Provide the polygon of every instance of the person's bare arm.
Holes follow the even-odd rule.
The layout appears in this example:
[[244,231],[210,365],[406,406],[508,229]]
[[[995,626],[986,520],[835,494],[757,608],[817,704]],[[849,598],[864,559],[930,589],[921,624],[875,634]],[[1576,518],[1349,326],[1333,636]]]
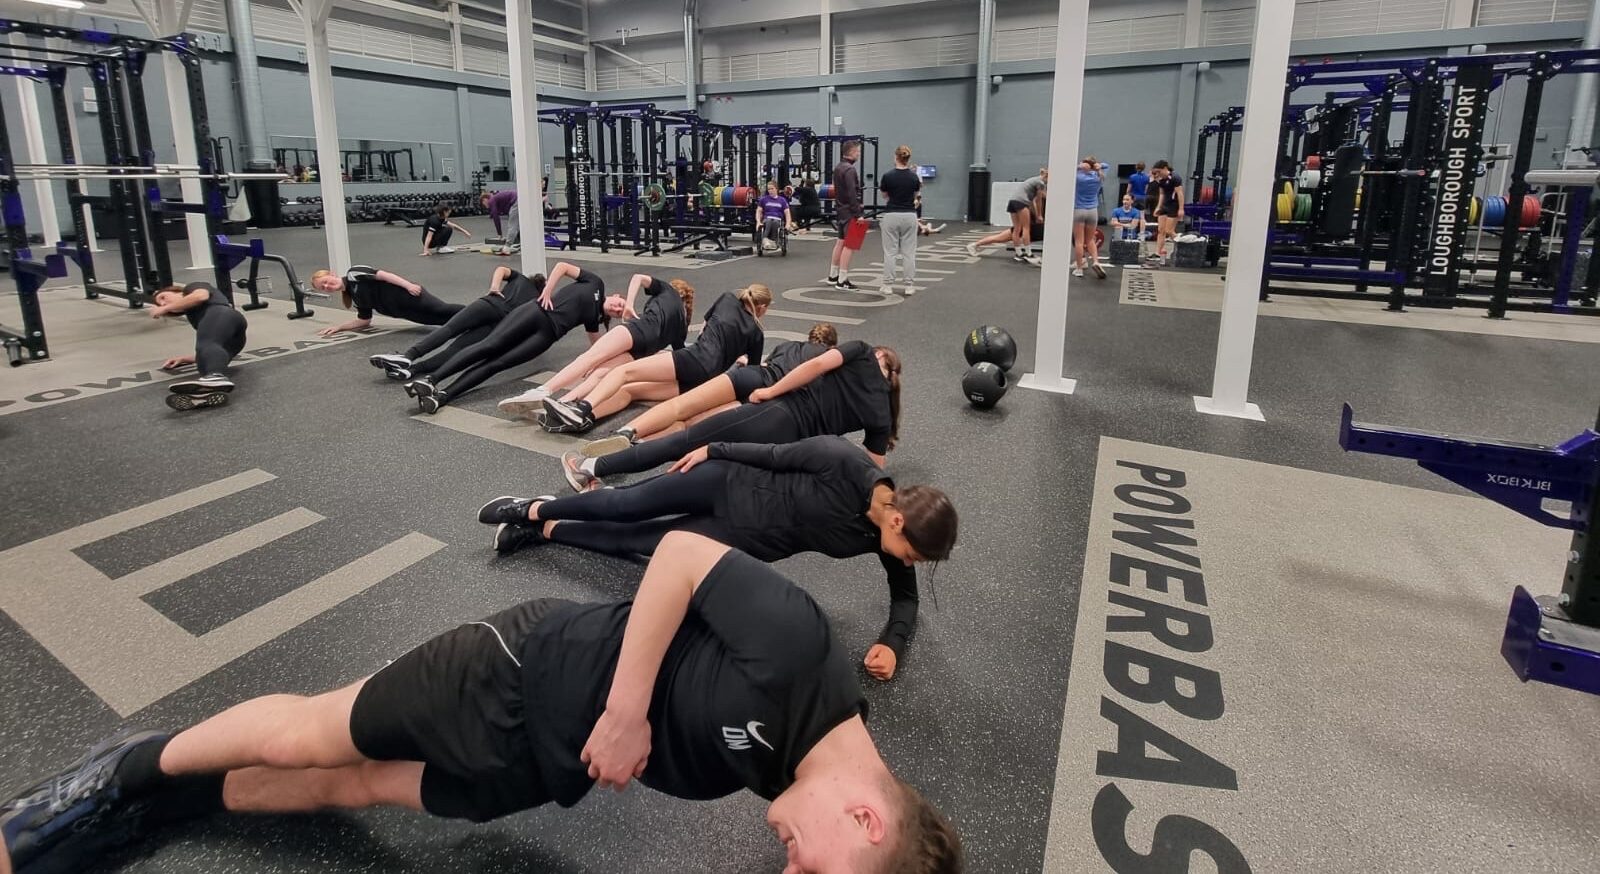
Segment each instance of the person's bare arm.
[[[377,270],[374,275],[374,279],[396,285],[404,289],[413,296],[419,296],[423,290],[423,286],[412,282],[394,273],[383,270]],[[430,240],[432,235],[430,231]]]
[[758,389],[751,394],[749,402],[756,403],[773,399],[803,387],[830,371],[841,367],[844,362],[843,354],[836,349],[831,349],[822,354],[803,363],[792,369],[770,388]]
[[201,288],[186,293],[176,301],[170,304],[153,307],[150,311],[151,318],[159,318],[169,315],[175,315],[183,313],[205,303],[209,298],[209,290]]
[[651,746],[651,730],[648,717],[652,696],[664,656],[685,617],[697,588],[729,548],[699,535],[672,531],[661,540],[636,592],[623,635],[620,652],[605,707],[580,755],[590,775],[601,786],[622,789],[645,770]]
[[338,333],[365,329],[371,325],[371,320],[358,317],[338,325],[332,326],[322,329],[317,332],[317,336],[330,336]]
[[[630,312],[635,312],[635,302],[645,283],[652,280],[651,275],[639,273],[632,276],[625,299],[625,309]],[[656,293],[665,293],[664,289],[658,289]]]

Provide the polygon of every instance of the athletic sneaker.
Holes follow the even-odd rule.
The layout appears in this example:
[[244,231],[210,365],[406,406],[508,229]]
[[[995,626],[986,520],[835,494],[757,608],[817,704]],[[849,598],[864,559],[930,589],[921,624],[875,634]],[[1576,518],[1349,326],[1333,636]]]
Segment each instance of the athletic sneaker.
[[502,400],[498,404],[498,409],[505,413],[525,418],[531,418],[530,414],[543,410],[543,400],[550,395],[544,387],[537,387],[516,396]]
[[208,374],[192,379],[182,380],[169,384],[169,391],[176,394],[197,395],[208,394],[216,392],[230,392],[235,388],[235,384],[223,374]]
[[904,295],[908,297],[914,295],[917,291],[916,287],[911,285],[907,285],[904,289]]
[[179,411],[188,411],[196,409],[222,406],[227,404],[229,396],[226,392],[214,392],[206,394],[191,395],[187,394],[169,394],[166,398],[166,404],[172,409]]
[[539,426],[547,433],[556,434],[576,434],[583,433],[589,429],[580,424],[575,425],[561,420],[542,411],[541,410],[538,422]]
[[520,498],[512,496],[502,496],[488,502],[479,509],[478,519],[481,523],[490,524],[510,523],[515,524],[527,524],[529,521],[528,510],[534,503],[555,500],[554,495],[543,495],[532,498]]
[[947,223],[936,226],[930,228],[930,233],[937,233],[941,232],[947,227]]
[[561,460],[564,475],[570,485],[576,492],[583,493],[601,488],[603,484],[598,476],[588,473],[581,469],[584,459],[581,453],[576,451],[568,451],[563,453]]
[[879,291],[880,294],[885,297],[892,297],[895,293],[891,285],[885,284],[880,286]]
[[979,249],[976,243],[967,243],[965,246],[965,250],[969,257],[980,257],[979,253]]
[[1091,263],[1091,268],[1098,279],[1103,280],[1107,278],[1107,274],[1102,265],[1098,261]]
[[384,369],[408,369],[413,362],[403,355],[391,353],[372,355],[369,359],[369,363],[376,367]]
[[1072,276],[1075,278],[1083,278],[1085,274],[1081,268],[1074,268],[1072,271]]
[[417,398],[434,395],[439,390],[432,382],[430,377],[424,376],[404,383],[403,387],[408,396]]
[[420,409],[425,413],[431,415],[436,414],[442,405],[443,397],[443,393],[438,394],[422,395],[417,398]]
[[1025,256],[1019,252],[1013,251],[1011,260],[1017,263],[1026,263]]
[[837,288],[847,290],[856,290],[858,287],[845,277],[836,281],[833,285]]
[[609,436],[588,442],[579,450],[585,457],[596,458],[622,451],[631,447],[636,441],[632,429],[624,428]]
[[385,367],[385,373],[386,377],[393,380],[402,381],[408,381],[412,379],[413,373],[409,367]]
[[592,428],[595,422],[589,402],[581,400],[570,402],[559,401],[553,398],[547,398],[542,402],[547,415],[547,421],[553,424],[556,420],[585,430]]
[[27,789],[17,797],[0,805],[0,830],[13,870],[66,872],[86,870],[106,852],[132,839],[140,829],[148,804],[127,796],[115,772],[128,755],[141,746],[165,741],[169,735],[150,731],[135,732],[123,731],[92,747],[87,754],[68,768]]
[[1021,260],[1028,265],[1038,267],[1042,267],[1042,261],[1039,257],[1029,254],[1024,256]]
[[498,553],[505,554],[514,552],[525,546],[536,545],[545,542],[541,525],[502,523],[496,529],[493,539],[493,548]]

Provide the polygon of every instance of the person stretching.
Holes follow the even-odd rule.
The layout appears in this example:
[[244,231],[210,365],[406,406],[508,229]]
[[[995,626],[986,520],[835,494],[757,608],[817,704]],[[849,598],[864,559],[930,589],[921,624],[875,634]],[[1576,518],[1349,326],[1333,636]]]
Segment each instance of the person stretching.
[[1008,201],[1007,208],[1013,225],[1010,229],[992,234],[966,246],[966,252],[971,257],[979,257],[980,248],[993,245],[1008,244],[1013,251],[1013,261],[1039,266],[1043,263],[1032,254],[1032,226],[1035,220],[1044,223],[1048,175],[1047,169],[1041,169],[1040,174],[1023,181],[1017,196]]
[[[580,325],[585,326],[591,345],[599,339],[601,323],[623,315],[624,300],[619,296],[606,297],[604,282],[599,276],[575,266],[563,264],[552,270],[552,275],[575,275],[574,281],[557,291],[555,281],[546,281],[536,306],[525,306],[513,310],[482,340],[461,350],[432,373],[405,383],[407,394],[416,398],[422,411],[433,414],[451,399],[462,395],[497,373],[531,361],[541,355],[563,336]],[[458,374],[456,380],[445,389],[438,384]]]
[[792,368],[771,387],[752,390],[748,403],[703,420],[673,435],[637,444],[599,458],[585,458],[581,451],[568,451],[562,455],[563,472],[574,491],[583,492],[603,487],[603,478],[614,474],[643,472],[682,457],[690,451],[711,442],[788,443],[814,436],[864,431],[863,446],[880,466],[899,438],[901,361],[895,350],[885,346],[872,347],[861,341],[850,341]]
[[452,208],[444,203],[436,207],[435,213],[424,222],[422,239],[423,245],[421,255],[429,256],[448,247],[453,231],[458,231],[469,237],[473,236],[465,228],[451,221]]
[[680,431],[708,417],[747,403],[753,391],[773,385],[795,366],[823,354],[838,344],[837,329],[830,323],[816,323],[811,328],[806,342],[786,341],[776,345],[761,364],[737,366],[680,395],[657,404],[616,430],[613,435],[588,442],[580,451],[587,457],[598,457],[623,450],[637,442],[654,439]]
[[795,227],[789,199],[779,192],[777,181],[769,181],[766,186],[766,192],[755,205],[760,231],[760,245],[767,251],[776,250],[785,230],[793,231]]
[[[538,301],[546,284],[546,277],[539,275],[529,278],[502,264],[493,271],[487,293],[461,309],[445,323],[400,353],[383,353],[369,357],[369,363],[384,370],[389,378],[406,381],[429,374],[460,351],[483,340],[512,310]],[[579,267],[563,261],[553,272],[554,279],[578,275]],[[445,351],[434,354],[441,346]]]
[[[573,387],[568,397],[581,397],[596,385],[613,368],[669,348],[676,350],[684,348],[693,311],[694,289],[684,279],[664,280],[644,274],[635,274],[631,279],[624,307],[625,322],[611,329],[598,341],[544,384],[514,397],[500,401],[497,408],[509,414],[526,417],[543,412],[543,399],[564,388]],[[642,312],[635,315],[634,304],[641,289],[648,296]]]
[[741,356],[748,362],[759,361],[765,341],[760,321],[773,299],[769,288],[754,283],[734,294],[724,294],[711,305],[702,331],[694,344],[670,351],[663,351],[612,369],[595,388],[577,400],[544,399],[547,431],[581,433],[592,429],[599,419],[615,414],[636,400],[659,401],[684,393],[729,369]]
[[1085,157],[1078,165],[1076,176],[1072,228],[1075,251],[1075,266],[1073,276],[1083,278],[1086,259],[1099,279],[1105,279],[1107,274],[1099,262],[1099,253],[1095,241],[1099,219],[1099,205],[1104,177],[1104,165],[1091,155]]
[[423,286],[391,272],[357,264],[340,276],[327,269],[319,269],[312,274],[310,281],[315,290],[327,294],[339,293],[344,309],[356,308],[358,318],[318,331],[316,335],[326,337],[340,332],[362,330],[370,326],[374,312],[402,320],[425,325],[444,325],[463,308],[461,304],[448,303],[432,295]]
[[225,405],[236,385],[226,375],[227,366],[246,344],[247,321],[227,296],[210,284],[195,282],[182,287],[168,286],[156,292],[150,314],[152,318],[183,314],[195,331],[195,354],[177,356],[166,360],[161,368],[170,371],[189,364],[196,365],[198,377],[170,383],[166,403],[170,408],[180,411]]
[[388,806],[481,823],[554,802],[571,808],[596,785],[622,790],[633,780],[669,796],[697,800],[724,797],[746,788],[770,802],[765,818],[786,850],[789,873],[833,871],[844,858],[855,871],[961,872],[960,837],[932,805],[890,771],[866,727],[867,705],[849,657],[812,597],[768,564],[703,536],[675,531],[663,537],[631,601],[588,605],[555,599],[532,600],[434,637],[367,677],[317,696],[271,695],[246,701],[173,736],[151,731],[118,734],[93,747],[82,760],[0,807],[0,872],[85,871],[117,845],[154,836],[162,823],[225,812],[289,813]]
[[1166,241],[1177,234],[1177,224],[1184,216],[1184,189],[1181,177],[1173,172],[1168,161],[1160,160],[1152,167],[1152,184],[1157,188],[1155,207],[1153,211],[1157,221],[1156,252],[1146,257],[1162,264],[1167,263]]
[[520,217],[517,210],[517,193],[514,187],[490,193],[485,193],[480,196],[480,206],[486,210],[497,236],[501,237],[503,244],[508,246],[518,242],[520,231]]
[[848,141],[844,145],[840,161],[833,170],[833,196],[835,203],[834,224],[838,237],[831,253],[828,282],[837,288],[854,290],[856,286],[848,278],[849,264],[854,251],[845,244],[851,222],[864,216],[860,173],[856,165],[860,155],[861,145],[859,141]]
[[764,561],[778,561],[807,551],[841,559],[875,553],[885,570],[891,598],[890,616],[864,662],[869,674],[880,680],[892,679],[915,627],[919,600],[915,564],[948,559],[956,538],[958,518],[950,499],[936,487],[897,484],[859,448],[842,437],[824,436],[781,445],[718,442],[696,449],[665,473],[634,485],[563,498],[496,498],[480,508],[479,521],[497,525],[494,548],[502,553],[548,541],[624,556],[650,555],[667,531],[692,531],[730,545]]

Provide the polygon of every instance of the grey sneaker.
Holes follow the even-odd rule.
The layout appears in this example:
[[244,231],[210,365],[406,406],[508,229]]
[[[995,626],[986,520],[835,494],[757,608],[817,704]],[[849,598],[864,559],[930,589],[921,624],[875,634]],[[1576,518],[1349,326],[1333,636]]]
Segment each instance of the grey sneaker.
[[571,487],[577,492],[582,493],[601,488],[603,484],[598,476],[585,472],[580,468],[584,460],[582,453],[575,451],[568,451],[562,454],[561,461],[564,475]]
[[412,363],[410,359],[400,354],[387,353],[369,356],[369,362],[374,366],[382,369],[409,368]]
[[974,243],[969,243],[965,245],[965,250],[969,257],[980,257],[978,246]]
[[628,449],[635,443],[633,432],[629,429],[620,429],[615,433],[606,437],[590,441],[579,450],[586,458],[598,458]]
[[208,374],[192,379],[180,380],[169,385],[169,391],[175,394],[194,395],[201,395],[219,392],[230,392],[235,388],[235,384],[223,374]]

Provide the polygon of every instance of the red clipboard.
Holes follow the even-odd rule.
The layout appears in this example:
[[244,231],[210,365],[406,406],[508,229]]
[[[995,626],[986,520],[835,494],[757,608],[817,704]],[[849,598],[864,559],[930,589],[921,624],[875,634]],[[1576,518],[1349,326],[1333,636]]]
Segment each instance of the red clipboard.
[[849,221],[844,238],[844,244],[846,248],[855,251],[860,250],[863,246],[866,235],[869,229],[869,223],[863,218],[858,217]]

